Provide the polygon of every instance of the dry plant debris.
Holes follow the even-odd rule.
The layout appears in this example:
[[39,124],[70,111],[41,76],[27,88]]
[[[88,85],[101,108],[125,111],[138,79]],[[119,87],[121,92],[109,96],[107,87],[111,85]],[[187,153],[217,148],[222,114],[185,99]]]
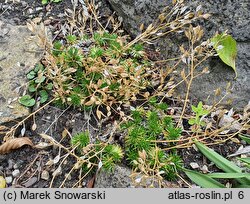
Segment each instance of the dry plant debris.
[[29,145],[29,146],[33,147],[34,145],[31,140],[27,137],[22,137],[20,138],[14,138],[10,139],[3,143],[0,147],[0,154],[5,154],[11,152],[13,150],[18,149],[25,145]]

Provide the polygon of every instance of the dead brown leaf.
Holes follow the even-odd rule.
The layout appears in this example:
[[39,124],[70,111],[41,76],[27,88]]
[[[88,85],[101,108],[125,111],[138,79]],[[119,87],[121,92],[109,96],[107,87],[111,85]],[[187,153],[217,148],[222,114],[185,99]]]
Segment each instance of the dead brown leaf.
[[29,146],[33,147],[34,145],[31,140],[27,137],[23,137],[21,138],[15,138],[7,140],[7,141],[0,146],[0,154],[4,154],[8,153],[12,150],[17,149],[25,145],[29,145]]
[[6,130],[9,129],[5,126],[0,126],[0,131]]
[[86,186],[88,188],[94,188],[94,187],[96,176],[94,175],[88,182]]

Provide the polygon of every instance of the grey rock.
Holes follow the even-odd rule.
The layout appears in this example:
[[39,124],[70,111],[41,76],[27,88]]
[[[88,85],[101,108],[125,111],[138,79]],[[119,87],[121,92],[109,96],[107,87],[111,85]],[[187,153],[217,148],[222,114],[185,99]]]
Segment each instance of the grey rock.
[[12,169],[14,165],[14,161],[11,159],[9,159],[8,162],[8,169]]
[[29,4],[27,2],[23,1],[21,1],[22,7],[25,7]]
[[146,26],[153,22],[155,18],[159,15],[159,13],[165,6],[171,2],[170,0],[163,1],[155,0],[108,0],[108,1],[116,12],[117,12],[117,14],[123,18],[124,26],[125,29],[133,36],[137,36],[140,32],[139,28],[142,23]]
[[131,170],[125,167],[120,166],[116,166],[112,172],[109,172],[102,170],[98,173],[96,179],[94,188],[125,188],[132,187],[132,183],[130,179]]
[[20,168],[21,166],[24,162],[23,160],[21,160],[17,161],[14,165],[13,168],[16,169]]
[[36,183],[38,179],[36,178],[38,177],[34,177],[30,178],[25,184],[24,182],[24,186],[27,188],[30,187]]
[[8,169],[5,169],[5,174],[9,176],[10,175],[12,175],[12,171]]
[[19,167],[19,165],[18,164],[14,164],[13,168],[16,169],[20,168]]
[[19,169],[15,169],[12,173],[12,175],[14,178],[18,178],[16,177],[20,176],[20,170]]
[[[249,70],[250,62],[250,11],[250,0],[227,0],[229,1],[220,0],[216,1],[212,0],[186,0],[185,3],[189,8],[195,8],[201,4],[203,11],[213,15],[208,20],[199,22],[205,29],[204,40],[212,37],[217,31],[222,32],[226,30],[236,39],[238,48],[238,55],[236,65],[238,72],[238,78],[234,80],[235,75],[232,69],[224,64],[217,58],[210,59],[205,65],[209,65],[210,73],[197,78],[194,81],[191,92],[191,101],[202,100],[208,104],[212,103],[212,99],[214,95],[214,91],[219,87],[225,90],[228,82],[232,82],[232,93],[227,97],[233,100],[233,106],[240,109],[246,105],[250,99],[250,68]],[[163,8],[170,5],[172,1],[170,0],[163,1],[157,0],[107,0],[122,19],[123,17],[124,29],[134,37],[140,33],[139,28],[142,23],[146,26],[153,22],[158,16]],[[176,39],[180,37],[170,38],[163,39],[156,45],[160,47],[161,54],[164,58],[171,57],[171,54],[178,52],[178,45],[184,39]],[[183,96],[185,92],[184,86],[180,86],[178,90],[179,95]],[[226,104],[226,99],[223,103]]]
[[37,39],[33,40],[29,40],[32,34],[25,26],[17,26],[6,23],[0,20],[0,81],[1,85],[0,90],[0,124],[14,120],[29,114],[29,110],[23,106],[19,104],[17,99],[22,93],[27,83],[26,79],[26,75],[34,66],[37,62],[41,59],[42,53],[39,49],[36,43]]
[[30,14],[34,13],[34,10],[31,8],[28,9],[28,14]]
[[193,169],[196,169],[200,167],[198,163],[195,162],[191,162],[190,165]]
[[208,173],[209,171],[207,165],[203,165],[201,168],[202,172],[204,173]]
[[39,11],[43,10],[43,8],[42,7],[38,7],[34,10]]
[[0,155],[0,163],[2,163],[6,158],[4,155]]

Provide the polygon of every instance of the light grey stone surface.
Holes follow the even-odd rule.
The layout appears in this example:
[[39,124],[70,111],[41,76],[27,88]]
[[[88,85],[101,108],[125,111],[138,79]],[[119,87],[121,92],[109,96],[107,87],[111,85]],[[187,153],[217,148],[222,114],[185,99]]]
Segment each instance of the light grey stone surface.
[[7,176],[9,177],[5,177],[6,182],[7,184],[11,184],[13,180],[12,176]]
[[[210,73],[195,80],[192,86],[191,95],[191,99],[205,101],[208,97],[207,103],[212,103],[211,99],[216,89],[219,88],[225,89],[228,82],[232,82],[232,93],[228,97],[233,100],[233,106],[239,108],[245,107],[250,99],[250,15],[250,0],[220,0],[216,1],[212,0],[186,0],[185,3],[189,8],[195,8],[200,5],[202,6],[202,10],[213,15],[207,20],[199,23],[204,27],[205,31],[204,39],[207,39],[213,36],[217,31],[222,32],[226,30],[236,39],[238,48],[238,55],[236,64],[238,72],[238,78],[234,80],[235,75],[232,69],[224,64],[217,58],[210,59],[205,65],[209,65]],[[136,36],[139,32],[139,27],[143,22],[146,26],[154,21],[160,13],[163,8],[171,3],[171,0],[108,0],[117,14],[123,18],[124,27],[131,35]],[[165,58],[176,52],[180,43],[180,40],[176,38],[166,39],[162,39],[158,44],[162,54]],[[180,87],[178,91],[180,95],[184,95],[184,88]]]
[[15,169],[12,173],[12,175],[14,178],[18,178],[16,177],[20,176],[20,170],[19,169]]
[[18,103],[18,98],[26,88],[25,85],[27,83],[26,79],[26,75],[34,66],[40,59],[42,55],[42,53],[36,44],[36,39],[31,40],[32,33],[24,26],[17,26],[9,24],[0,20],[0,85],[0,124],[14,120],[29,114],[29,110]]
[[109,172],[102,170],[98,173],[96,179],[94,188],[125,188],[132,187],[132,185],[130,177],[131,171],[129,168],[117,165],[114,170],[115,171]]

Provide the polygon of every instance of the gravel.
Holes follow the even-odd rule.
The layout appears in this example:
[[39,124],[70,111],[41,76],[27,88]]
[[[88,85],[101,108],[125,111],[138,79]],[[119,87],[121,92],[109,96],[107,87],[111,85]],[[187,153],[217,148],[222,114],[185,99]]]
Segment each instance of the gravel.
[[49,172],[45,170],[44,170],[41,175],[41,179],[45,180],[49,180],[49,176],[50,178],[49,173]]
[[18,178],[16,177],[20,176],[20,170],[19,169],[15,169],[12,173],[12,175],[14,178]]
[[11,176],[7,176],[9,177],[5,177],[6,182],[7,184],[11,184],[13,180],[13,177]]
[[194,169],[198,169],[200,167],[198,163],[192,162],[191,161],[190,166]]

